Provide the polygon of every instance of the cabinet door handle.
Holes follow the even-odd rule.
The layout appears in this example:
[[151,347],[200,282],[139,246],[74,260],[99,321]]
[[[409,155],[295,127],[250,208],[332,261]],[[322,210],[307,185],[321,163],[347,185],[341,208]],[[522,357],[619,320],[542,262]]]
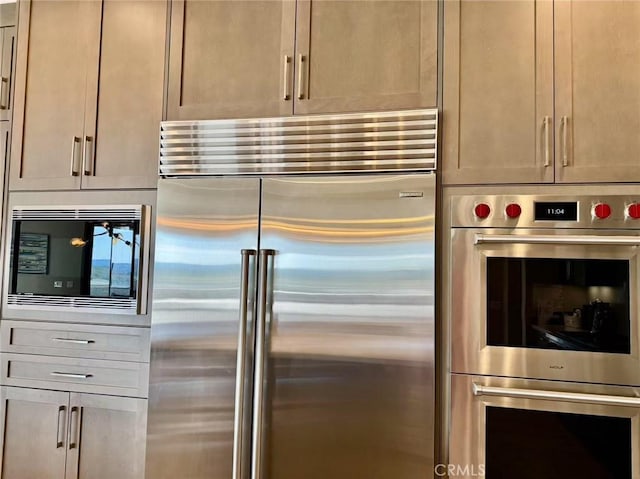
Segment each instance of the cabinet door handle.
[[562,139],[562,166],[565,167],[569,166],[568,141],[568,122],[569,120],[567,116],[563,116],[561,119]]
[[[66,419],[62,421],[67,406],[62,405],[58,407],[57,421],[56,444],[56,448],[64,447],[64,436],[60,434],[64,432],[64,424],[66,423]],[[62,428],[60,427],[62,423]]]
[[70,175],[73,176],[79,176],[79,173],[76,167],[76,145],[81,142],[81,138],[74,136],[72,140],[71,160],[71,164]]
[[64,338],[54,337],[51,341],[67,343],[80,344],[91,344],[95,343],[95,340],[78,339],[72,338]]
[[289,71],[290,69],[291,57],[287,55],[284,55],[284,59],[283,61],[284,65],[283,80],[283,100],[287,101],[291,99],[290,92],[290,75]]
[[68,373],[55,371],[50,373],[51,376],[57,377],[61,377],[79,379],[87,379],[93,377],[93,376],[94,375],[90,374]]
[[305,97],[304,89],[304,74],[303,69],[304,71],[305,56],[302,54],[298,54],[298,82],[297,89],[298,93],[297,98],[302,101]]
[[[81,415],[80,408],[76,406],[72,406],[70,410],[69,432],[68,447],[70,449],[77,448],[80,440],[80,419]],[[75,416],[75,422],[74,419],[74,414]]]
[[83,171],[84,176],[92,176],[92,149],[91,145],[93,144],[93,138],[90,136],[85,136],[84,138],[83,159],[82,157]]
[[550,127],[551,119],[549,116],[545,116],[543,120],[543,130],[544,152],[544,167],[549,167],[551,163],[550,152]]
[[0,110],[8,110],[8,105],[9,79],[6,77],[0,77]]

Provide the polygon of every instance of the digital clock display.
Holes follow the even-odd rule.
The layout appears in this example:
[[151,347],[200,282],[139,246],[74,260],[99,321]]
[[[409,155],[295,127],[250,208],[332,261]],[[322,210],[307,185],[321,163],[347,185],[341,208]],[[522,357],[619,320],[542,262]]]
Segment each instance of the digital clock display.
[[535,220],[544,221],[578,221],[578,209],[577,202],[535,202]]

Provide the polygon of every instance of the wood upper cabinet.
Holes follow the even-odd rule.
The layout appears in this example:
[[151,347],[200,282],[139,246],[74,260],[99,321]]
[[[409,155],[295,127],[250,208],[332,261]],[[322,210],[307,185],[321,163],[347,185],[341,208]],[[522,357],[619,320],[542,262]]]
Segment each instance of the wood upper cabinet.
[[443,114],[443,180],[444,184],[571,182],[640,182],[640,61],[640,2],[546,0],[510,2],[469,0],[444,1],[445,27]]
[[289,115],[293,113],[290,89],[293,73],[295,14],[296,4],[291,0],[266,0],[254,1],[234,0],[212,1],[190,0],[173,0],[171,15],[167,120],[188,120]]
[[348,0],[344,1],[310,0],[298,0],[296,30],[296,53],[295,114],[423,108],[436,105],[437,69],[437,2],[433,0],[416,1],[378,0]]
[[263,1],[229,0],[204,2],[197,0],[173,0],[172,5],[167,120],[184,120],[270,116],[313,113],[433,107],[436,102],[437,52],[437,2],[433,0],[412,1],[378,0],[269,0]]
[[640,182],[640,79],[640,1],[556,1],[555,7],[556,136],[556,182]]
[[445,37],[444,42],[443,128],[443,183],[490,183],[553,182],[553,72],[552,67],[553,29],[553,4],[546,0],[499,1],[471,0],[452,0],[444,2]]
[[164,50],[166,30],[166,3],[140,0],[91,2],[73,0],[62,2],[24,0],[20,3],[18,52],[16,71],[15,107],[10,175],[10,188],[14,190],[100,188],[153,188],[156,184],[158,155],[158,130],[161,119],[164,72]]

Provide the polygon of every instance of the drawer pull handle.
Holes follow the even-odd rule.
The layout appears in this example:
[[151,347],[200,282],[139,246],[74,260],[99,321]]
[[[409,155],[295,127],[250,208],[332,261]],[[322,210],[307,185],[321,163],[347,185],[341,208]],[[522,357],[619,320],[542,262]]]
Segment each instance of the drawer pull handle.
[[79,379],[87,379],[93,377],[93,375],[91,374],[68,373],[62,372],[57,372],[55,371],[50,373],[51,376],[60,377]]
[[95,340],[90,340],[70,338],[62,338],[56,337],[51,339],[53,340],[53,341],[66,343],[81,344],[91,344],[95,343]]

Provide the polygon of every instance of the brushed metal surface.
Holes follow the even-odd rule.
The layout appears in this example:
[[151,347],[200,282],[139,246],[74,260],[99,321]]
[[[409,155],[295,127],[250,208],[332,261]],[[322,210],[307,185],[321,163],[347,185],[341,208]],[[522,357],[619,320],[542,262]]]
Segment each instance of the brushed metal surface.
[[[597,236],[604,239],[626,238],[629,232],[622,230],[549,229],[545,230],[492,228],[481,229],[467,228],[453,228],[451,235],[451,289],[454,295],[451,301],[451,347],[452,372],[501,376],[619,384],[640,385],[640,333],[638,296],[632,293],[629,298],[629,308],[631,348],[630,354],[594,353],[583,351],[567,351],[514,347],[491,346],[487,344],[487,301],[486,266],[488,258],[539,258],[616,259],[629,261],[629,291],[638,291],[640,274],[640,258],[637,244],[580,244],[580,238]],[[489,237],[508,235],[513,240],[508,243],[475,243],[478,235]],[[558,244],[529,244],[526,239],[537,236],[558,238]],[[516,240],[522,236],[522,243]]]
[[387,112],[228,120],[161,122],[159,175],[170,176],[243,175],[339,172],[428,171],[436,168],[437,109]]
[[[627,418],[632,418],[631,437],[632,477],[637,477],[640,473],[640,407],[629,404],[640,396],[640,389],[632,387],[611,386],[552,381],[529,380],[514,378],[487,377],[451,374],[452,405],[449,456],[449,464],[475,466],[484,465],[486,454],[486,411],[488,407],[512,408],[517,409]],[[583,402],[576,402],[559,398],[555,400],[511,397],[508,393],[503,396],[482,396],[474,394],[474,385],[493,390],[500,388],[506,392],[516,390],[528,390],[540,395],[554,395],[603,396],[617,398],[628,405],[611,405]],[[555,460],[567,461],[561,450]],[[459,477],[471,477],[463,474]]]
[[[567,191],[569,187],[546,188],[546,191],[536,194],[517,192],[512,187],[494,188],[494,194],[468,194],[451,196],[451,227],[458,228],[542,228],[575,229],[581,228],[599,230],[606,229],[623,229],[640,231],[640,221],[628,217],[627,210],[629,205],[640,202],[640,191],[636,188],[625,188],[616,185],[614,190],[590,187],[586,191],[583,185],[578,193]],[[534,202],[577,202],[577,221],[544,221],[535,219]],[[603,221],[593,215],[593,208],[600,203],[607,203],[611,208],[611,216]],[[479,219],[474,214],[474,206],[485,202],[491,209],[491,213],[487,219]],[[512,203],[520,205],[522,212],[518,218],[508,218],[505,212],[506,206]],[[620,194],[611,194],[612,190]]]
[[[150,393],[148,427],[146,477],[150,479],[230,479],[232,475],[234,429],[234,406],[240,302],[242,249],[258,249],[259,179],[226,179],[160,180],[158,188],[158,207],[153,304]],[[252,358],[254,317],[250,312],[247,319],[247,357]],[[250,281],[248,312],[254,311],[255,281]],[[251,385],[248,380],[244,388],[250,397]],[[248,277],[256,277],[254,267]],[[245,410],[249,410],[251,405],[245,402]],[[247,376],[253,373],[247,366]]]
[[435,175],[408,175],[400,176],[377,176],[263,179],[261,247],[275,250],[267,301],[266,330],[267,347],[264,413],[261,418],[264,439],[262,479],[351,479],[355,478],[412,479],[428,477],[433,470],[434,361],[434,207]]
[[[151,371],[146,474],[148,479],[226,479],[232,477],[236,379],[238,332],[247,308],[247,370],[242,401],[245,418],[253,406],[253,424],[243,420],[241,437],[255,439],[242,441],[239,477],[249,479],[249,452],[253,446],[252,479],[350,479],[357,477],[420,479],[433,470],[434,374],[434,249],[435,174],[414,175],[261,179],[162,179],[159,184],[159,208],[154,287]],[[259,264],[251,267],[248,292],[241,291],[242,249],[261,249]]]

